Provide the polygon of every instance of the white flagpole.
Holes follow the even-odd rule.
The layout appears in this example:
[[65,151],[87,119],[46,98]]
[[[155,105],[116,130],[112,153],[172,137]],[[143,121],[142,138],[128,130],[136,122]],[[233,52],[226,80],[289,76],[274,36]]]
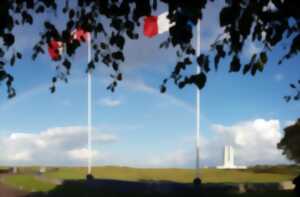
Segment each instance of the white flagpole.
[[[92,171],[92,74],[90,70],[88,70],[88,174],[91,175]],[[88,33],[87,39],[88,41],[88,63],[90,63],[91,59],[91,33]]]
[[[200,178],[200,91],[197,87],[196,96],[196,167],[197,171],[196,174],[197,178]],[[201,45],[200,41],[200,21],[199,19],[196,28],[196,56],[198,57],[200,54],[200,49]],[[197,67],[197,73],[198,75],[201,71],[200,67],[196,63]]]

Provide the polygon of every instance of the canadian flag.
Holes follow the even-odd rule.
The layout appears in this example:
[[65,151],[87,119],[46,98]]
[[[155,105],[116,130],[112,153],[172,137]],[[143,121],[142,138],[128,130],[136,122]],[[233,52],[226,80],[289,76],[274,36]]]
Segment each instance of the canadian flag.
[[61,55],[63,51],[63,43],[60,41],[55,40],[51,40],[48,44],[48,52],[52,60],[57,61],[61,58]]
[[90,34],[91,33],[87,32],[80,28],[78,28],[72,32],[72,35],[73,39],[80,41],[78,42],[83,42],[87,41],[88,37],[89,39]]
[[[48,44],[48,52],[52,60],[56,61],[60,60],[61,56],[63,52],[64,46],[63,42],[52,39]],[[72,37],[72,39],[77,40],[80,42],[86,42],[89,37],[90,33],[83,30],[84,29],[78,28],[71,33]]]
[[170,30],[168,29],[174,25],[174,23],[170,23],[170,20],[166,17],[168,16],[168,12],[164,12],[158,16],[148,16],[144,18],[144,35],[150,38],[151,38],[159,34],[163,33]]

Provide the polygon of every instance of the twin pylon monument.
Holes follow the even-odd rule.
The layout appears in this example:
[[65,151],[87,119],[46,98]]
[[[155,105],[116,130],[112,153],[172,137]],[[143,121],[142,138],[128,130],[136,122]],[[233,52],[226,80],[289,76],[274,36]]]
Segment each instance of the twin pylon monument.
[[245,169],[248,167],[244,166],[238,166],[234,164],[234,149],[233,147],[229,145],[225,145],[224,150],[224,164],[221,166],[217,166],[217,169]]

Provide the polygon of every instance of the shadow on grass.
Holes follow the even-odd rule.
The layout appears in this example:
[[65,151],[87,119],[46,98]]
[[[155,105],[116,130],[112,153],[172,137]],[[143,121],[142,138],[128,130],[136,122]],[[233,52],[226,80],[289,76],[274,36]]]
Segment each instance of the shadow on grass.
[[92,180],[68,180],[63,182],[63,184],[56,187],[52,190],[47,193],[31,193],[25,197],[102,197],[157,197],[181,197],[194,196],[201,197],[199,196],[216,197],[223,196],[228,197],[232,196],[249,197],[295,197],[293,192],[282,191],[266,192],[254,192],[242,194],[233,193],[229,191],[212,188],[204,186],[200,188],[195,188],[193,184],[181,184],[181,183],[162,181],[164,182],[150,181],[141,181],[135,182],[125,181],[111,180],[96,179]]
[[0,175],[3,174],[7,174],[12,172],[12,170],[10,169],[0,169]]
[[267,165],[257,165],[259,166],[255,166],[247,169],[249,170],[247,171],[252,171],[254,173],[264,173],[281,174],[287,174],[296,175],[300,173],[300,167],[297,165],[288,165],[290,166],[282,165],[271,166]]

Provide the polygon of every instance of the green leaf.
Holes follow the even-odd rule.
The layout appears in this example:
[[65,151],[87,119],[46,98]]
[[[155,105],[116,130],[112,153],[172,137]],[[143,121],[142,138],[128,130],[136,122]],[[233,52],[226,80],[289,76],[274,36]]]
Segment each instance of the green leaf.
[[4,70],[0,70],[0,81],[5,80],[3,79],[7,78],[7,74]]
[[268,60],[268,56],[267,56],[266,52],[262,52],[261,54],[260,52],[260,59],[263,64],[266,64]]
[[120,60],[124,62],[125,59],[123,53],[120,51],[112,53],[112,57],[117,60]]
[[240,60],[238,56],[236,55],[235,55],[232,60],[230,66],[230,72],[238,72],[240,70],[241,66]]
[[17,56],[13,55],[10,60],[10,65],[13,66],[14,66],[16,61],[16,57]]
[[57,82],[57,78],[55,77],[52,78],[52,83],[56,83]]
[[22,54],[19,52],[17,52],[16,55],[18,59],[21,59],[22,58]]
[[243,69],[243,73],[244,75],[248,73],[251,68],[251,65],[250,64],[246,64]]
[[15,40],[15,38],[13,34],[7,33],[9,34],[4,34],[3,37],[4,45],[8,47],[9,47],[14,44]]
[[56,87],[54,86],[52,86],[49,88],[51,93],[54,93],[56,91]]
[[161,85],[160,87],[160,91],[161,93],[165,93],[166,91],[166,86],[165,85]]
[[63,65],[66,69],[67,70],[69,71],[71,67],[71,62],[67,59],[65,59],[63,63]]
[[120,81],[122,81],[123,77],[122,73],[119,73],[117,76],[117,80]]
[[196,75],[194,83],[195,83],[195,84],[200,90],[205,86],[207,79],[206,75],[202,72],[200,74]]
[[241,10],[234,7],[225,7],[221,10],[220,15],[220,24],[222,27],[230,24],[234,22],[237,17],[239,16],[240,11]]
[[118,71],[119,70],[119,66],[118,63],[114,62],[113,61],[112,66],[114,71]]
[[258,61],[255,65],[260,72],[262,72],[264,69],[264,64],[260,61]]

